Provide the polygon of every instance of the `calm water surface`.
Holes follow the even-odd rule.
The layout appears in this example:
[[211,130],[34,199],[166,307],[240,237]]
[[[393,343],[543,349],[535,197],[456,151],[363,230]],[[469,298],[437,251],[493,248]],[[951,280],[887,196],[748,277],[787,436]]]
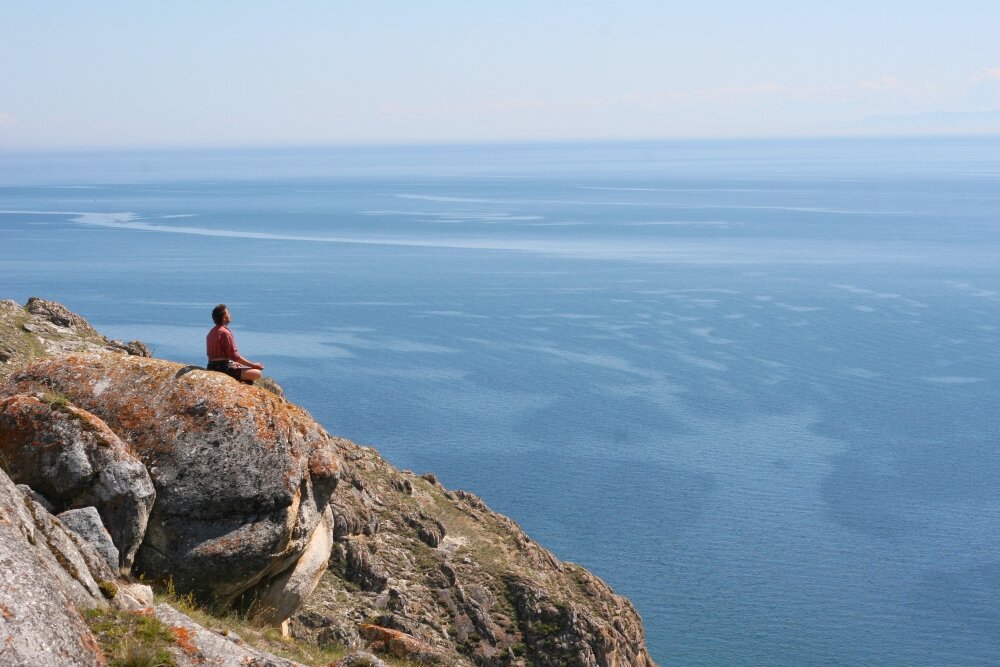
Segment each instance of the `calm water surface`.
[[212,305],[229,303],[239,345],[333,432],[374,446],[399,467],[437,473],[447,487],[472,489],[564,559],[582,563],[632,599],[644,618],[652,655],[669,665],[1000,665],[1000,409],[1000,139],[551,145],[33,155],[0,155],[0,296],[25,301],[30,294],[60,300],[115,337],[145,339],[160,357],[200,364]]

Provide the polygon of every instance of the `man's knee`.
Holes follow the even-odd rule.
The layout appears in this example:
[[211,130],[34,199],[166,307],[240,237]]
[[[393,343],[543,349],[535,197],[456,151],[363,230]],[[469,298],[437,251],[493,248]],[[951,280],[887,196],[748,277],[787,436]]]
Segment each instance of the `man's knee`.
[[262,372],[257,369],[248,369],[242,371],[241,378],[245,381],[254,381],[262,377]]

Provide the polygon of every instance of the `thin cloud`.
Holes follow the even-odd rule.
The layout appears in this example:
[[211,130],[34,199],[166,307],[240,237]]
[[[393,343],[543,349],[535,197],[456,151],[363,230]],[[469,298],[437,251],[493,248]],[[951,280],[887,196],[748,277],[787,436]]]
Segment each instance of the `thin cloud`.
[[1000,68],[984,68],[971,78],[974,84],[985,82],[991,82],[1000,81]]

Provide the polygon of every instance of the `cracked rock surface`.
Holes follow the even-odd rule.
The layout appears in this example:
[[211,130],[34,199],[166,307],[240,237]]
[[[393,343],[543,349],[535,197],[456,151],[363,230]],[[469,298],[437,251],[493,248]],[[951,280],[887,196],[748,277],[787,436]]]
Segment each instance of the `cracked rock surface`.
[[68,667],[105,665],[99,646],[77,610],[106,605],[78,541],[40,505],[24,497],[7,475],[0,471],[0,665],[63,665]]
[[128,572],[144,535],[155,497],[154,487],[143,463],[130,452],[128,445],[112,432],[100,418],[63,400],[46,400],[46,393],[35,395],[16,395],[0,400],[0,455],[5,463],[3,467],[15,482],[26,484],[35,492],[41,494],[57,513],[91,506],[96,509],[118,553],[115,557],[123,572]]
[[157,494],[136,559],[137,570],[152,578],[172,578],[177,589],[227,603],[294,566],[314,535],[338,481],[340,465],[327,433],[301,409],[267,391],[237,383],[226,375],[157,359],[99,353],[55,356],[32,362],[7,378],[8,393],[57,392],[74,406],[96,415],[130,447],[149,473]]

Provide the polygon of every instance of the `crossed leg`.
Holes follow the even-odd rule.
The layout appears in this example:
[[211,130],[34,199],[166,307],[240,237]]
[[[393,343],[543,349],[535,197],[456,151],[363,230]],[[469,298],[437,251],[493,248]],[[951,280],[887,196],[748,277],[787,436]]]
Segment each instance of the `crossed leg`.
[[262,372],[257,369],[243,369],[241,372],[241,381],[251,383],[256,380],[262,378]]

